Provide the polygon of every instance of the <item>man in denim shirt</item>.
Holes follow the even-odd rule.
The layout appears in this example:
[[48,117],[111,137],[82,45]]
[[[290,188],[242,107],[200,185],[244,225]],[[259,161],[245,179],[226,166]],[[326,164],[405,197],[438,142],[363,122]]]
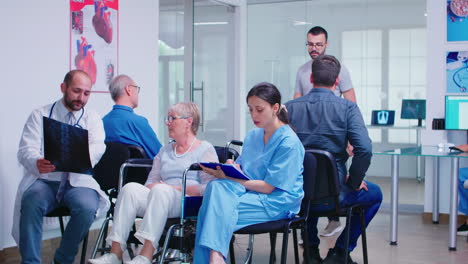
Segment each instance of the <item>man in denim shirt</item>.
[[[326,150],[333,154],[336,159],[339,177],[341,183],[340,190],[340,205],[361,204],[368,205],[365,214],[366,227],[379,209],[382,199],[382,194],[380,189],[377,185],[363,180],[370,164],[372,153],[371,141],[358,106],[352,102],[334,95],[334,91],[339,82],[340,63],[334,56],[322,55],[313,60],[312,68],[311,81],[314,85],[314,89],[304,96],[286,103],[290,123],[305,147]],[[320,241],[317,235],[317,218],[309,218],[308,225],[309,231],[310,263],[322,263],[318,248]],[[344,263],[345,255],[345,230],[337,240],[334,248],[330,249],[323,263]],[[361,233],[359,217],[353,216],[350,227],[345,228],[351,228],[351,235],[349,251],[353,250]],[[348,156],[346,149],[348,141],[354,148],[354,155],[348,175],[346,168],[346,163]],[[356,263],[349,259],[351,263]]]

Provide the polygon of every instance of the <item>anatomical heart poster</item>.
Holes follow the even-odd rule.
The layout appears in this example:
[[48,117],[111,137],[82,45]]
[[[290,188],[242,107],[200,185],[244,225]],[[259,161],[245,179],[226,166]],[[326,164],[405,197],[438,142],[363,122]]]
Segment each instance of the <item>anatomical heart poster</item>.
[[78,69],[83,70],[89,74],[92,80],[93,86],[93,91],[102,92],[108,92],[108,85],[111,79],[117,74],[118,64],[118,0],[70,0],[70,69]]

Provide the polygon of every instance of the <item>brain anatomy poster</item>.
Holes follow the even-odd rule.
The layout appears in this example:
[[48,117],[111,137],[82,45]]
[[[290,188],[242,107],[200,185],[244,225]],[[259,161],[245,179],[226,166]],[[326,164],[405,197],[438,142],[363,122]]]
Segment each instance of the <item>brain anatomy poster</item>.
[[102,92],[107,92],[110,80],[117,74],[118,60],[118,0],[70,0],[70,69],[78,69],[83,70],[89,74],[93,83],[93,91]]

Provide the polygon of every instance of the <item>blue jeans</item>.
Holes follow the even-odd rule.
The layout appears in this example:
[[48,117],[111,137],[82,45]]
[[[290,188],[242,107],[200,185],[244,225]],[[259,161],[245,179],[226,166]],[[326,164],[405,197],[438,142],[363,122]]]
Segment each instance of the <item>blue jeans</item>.
[[94,190],[89,188],[68,186],[61,201],[57,201],[56,196],[60,182],[43,180],[39,179],[32,184],[24,193],[22,197],[20,225],[20,240],[19,247],[22,258],[22,263],[41,263],[41,251],[42,233],[43,217],[48,213],[60,206],[70,207],[71,217],[65,229],[60,245],[55,254],[55,260],[60,263],[73,263],[76,254],[80,243],[88,231],[95,218],[99,203],[99,194]]
[[[340,206],[347,206],[357,204],[366,205],[365,214],[365,220],[366,228],[377,212],[382,202],[382,193],[380,187],[373,183],[366,181],[367,185],[368,191],[363,190],[347,193],[340,202]],[[335,247],[343,249],[345,248],[345,235],[347,228],[351,228],[350,237],[349,251],[352,251],[356,247],[358,238],[361,234],[360,220],[359,215],[352,215],[350,227],[346,227],[336,241]],[[318,246],[320,242],[318,235],[317,225],[318,219],[317,217],[310,217],[307,222],[309,246],[314,247]]]

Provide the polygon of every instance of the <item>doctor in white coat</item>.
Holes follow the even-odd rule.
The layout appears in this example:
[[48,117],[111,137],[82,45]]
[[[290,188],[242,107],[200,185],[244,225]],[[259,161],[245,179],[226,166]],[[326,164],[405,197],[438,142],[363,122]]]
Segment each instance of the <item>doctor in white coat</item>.
[[23,263],[41,263],[41,248],[43,216],[61,205],[70,208],[71,216],[54,257],[54,263],[72,263],[78,251],[79,244],[88,231],[92,223],[97,216],[105,213],[109,207],[108,198],[91,175],[67,172],[57,172],[53,164],[44,158],[43,116],[47,117],[88,130],[90,159],[93,166],[98,162],[105,150],[104,140],[105,136],[102,121],[97,113],[84,108],[90,95],[92,84],[90,77],[82,70],[73,70],[67,73],[61,86],[63,97],[52,104],[44,106],[32,112],[25,124],[20,142],[17,156],[19,161],[25,170],[24,176],[20,183],[17,193],[14,211],[14,222],[12,234],[18,244]]

